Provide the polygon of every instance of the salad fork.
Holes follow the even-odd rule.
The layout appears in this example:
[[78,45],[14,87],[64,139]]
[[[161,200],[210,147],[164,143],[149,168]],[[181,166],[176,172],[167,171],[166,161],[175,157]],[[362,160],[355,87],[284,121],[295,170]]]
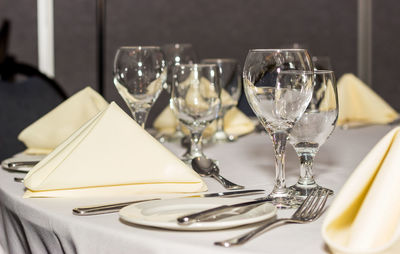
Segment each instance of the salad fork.
[[215,242],[214,244],[219,246],[228,247],[236,246],[241,245],[245,243],[264,232],[278,225],[282,225],[288,223],[298,223],[302,224],[311,222],[316,220],[323,213],[326,202],[330,194],[329,190],[322,188],[318,188],[311,192],[310,194],[292,216],[291,218],[282,218],[271,222],[269,221],[265,223],[253,230],[249,232],[227,240]]

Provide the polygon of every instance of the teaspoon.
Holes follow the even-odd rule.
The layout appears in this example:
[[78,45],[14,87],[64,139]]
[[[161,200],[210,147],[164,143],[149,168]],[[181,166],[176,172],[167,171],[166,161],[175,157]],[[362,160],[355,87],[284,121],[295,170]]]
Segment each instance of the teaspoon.
[[226,179],[219,174],[219,169],[217,165],[215,164],[213,160],[205,158],[206,157],[197,157],[193,159],[191,163],[194,170],[201,176],[208,176],[212,177],[222,184],[225,188],[230,190],[239,189],[243,189],[244,187],[245,186],[238,185],[231,182]]

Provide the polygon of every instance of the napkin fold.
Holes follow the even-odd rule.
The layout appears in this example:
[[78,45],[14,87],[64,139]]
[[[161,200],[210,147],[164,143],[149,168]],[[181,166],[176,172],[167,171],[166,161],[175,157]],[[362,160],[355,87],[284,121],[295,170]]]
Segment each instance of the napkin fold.
[[138,124],[113,102],[105,110],[98,114],[80,128],[39,163],[28,173],[24,179],[26,190],[24,197],[70,197],[107,196],[127,196],[135,194],[196,192],[205,191],[207,187],[198,174],[186,165],[143,129]]
[[382,98],[355,76],[352,74],[344,74],[338,81],[339,114],[337,124],[340,125],[346,125],[353,126],[369,124],[386,124],[393,121],[399,117],[398,113],[386,102]]
[[22,141],[27,147],[25,153],[32,154],[47,154],[69,137],[72,133],[97,114],[108,106],[108,104],[103,97],[90,87],[86,87],[75,94],[52,110],[24,129],[18,136],[18,140]]
[[331,206],[323,223],[322,232],[323,238],[334,254],[377,253],[400,253],[400,172],[399,168],[400,162],[400,126],[391,131],[380,140],[357,167],[343,187]]

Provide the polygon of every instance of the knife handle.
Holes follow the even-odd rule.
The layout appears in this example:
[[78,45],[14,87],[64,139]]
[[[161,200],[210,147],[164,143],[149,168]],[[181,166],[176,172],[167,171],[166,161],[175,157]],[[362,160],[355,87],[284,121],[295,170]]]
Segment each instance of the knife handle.
[[240,207],[247,207],[256,205],[271,201],[271,198],[267,197],[265,198],[257,199],[252,201],[248,201],[231,205],[224,205],[209,209],[205,210],[195,213],[179,217],[177,220],[178,224],[183,225],[188,225],[192,224],[196,222],[201,222],[201,221],[206,219],[210,219],[210,217],[216,215],[232,210],[236,209]]
[[16,169],[17,168],[26,166],[28,167],[32,167],[36,165],[39,161],[18,161],[14,162],[11,162],[7,164],[8,168],[12,169]]
[[203,218],[212,216],[213,214],[217,214],[223,212],[227,210],[232,209],[232,206],[227,205],[223,205],[221,206],[217,206],[217,207],[205,210],[195,213],[188,215],[182,216],[178,218],[177,219],[178,224],[183,225],[189,225],[199,221]]
[[95,215],[111,213],[117,212],[121,209],[129,205],[141,202],[156,200],[158,200],[161,198],[156,198],[152,199],[149,199],[132,201],[120,203],[108,204],[106,205],[92,206],[75,208],[72,210],[74,215],[82,216]]

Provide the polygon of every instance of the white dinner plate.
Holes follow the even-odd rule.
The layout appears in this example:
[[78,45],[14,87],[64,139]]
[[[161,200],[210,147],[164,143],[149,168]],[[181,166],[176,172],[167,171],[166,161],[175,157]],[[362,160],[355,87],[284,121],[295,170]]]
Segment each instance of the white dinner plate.
[[213,222],[208,222],[196,223],[189,225],[179,225],[176,220],[178,217],[223,205],[227,205],[249,201],[254,199],[234,198],[178,198],[176,199],[167,199],[144,202],[130,205],[120,210],[119,214],[121,219],[128,222],[141,225],[176,230],[214,230],[235,227],[253,223],[268,219],[276,215],[276,209],[271,203],[265,203],[243,214],[229,217]]

